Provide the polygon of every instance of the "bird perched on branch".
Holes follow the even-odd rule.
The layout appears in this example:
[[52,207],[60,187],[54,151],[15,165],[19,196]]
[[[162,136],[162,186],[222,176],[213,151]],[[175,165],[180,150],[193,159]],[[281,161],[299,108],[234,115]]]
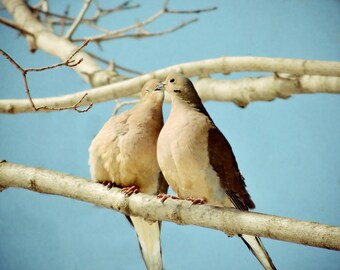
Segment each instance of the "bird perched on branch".
[[[225,137],[216,126],[203,105],[191,81],[182,75],[178,74],[169,74],[163,84],[167,92],[171,95],[172,103],[170,114],[159,136],[157,144],[157,156],[160,168],[168,183],[180,198],[189,199],[195,202],[206,202],[213,205],[231,207],[246,211],[256,207],[246,189],[244,179],[241,174],[231,147]],[[276,269],[259,237],[247,235],[239,235],[266,270]]]
[[[167,192],[168,186],[161,172],[157,161],[156,150],[157,139],[160,131],[163,125],[162,104],[164,97],[164,92],[159,80],[150,80],[143,87],[141,91],[141,100],[137,105],[117,116],[112,116],[105,124],[93,140],[89,149],[90,158],[89,159],[90,170],[93,179],[110,187],[114,186],[123,188],[123,192],[129,195],[138,191],[149,194],[154,195]],[[158,270],[163,269],[160,240],[160,222],[151,223],[140,217],[132,217],[127,217],[136,230],[137,235],[142,255],[147,269],[152,270]]]

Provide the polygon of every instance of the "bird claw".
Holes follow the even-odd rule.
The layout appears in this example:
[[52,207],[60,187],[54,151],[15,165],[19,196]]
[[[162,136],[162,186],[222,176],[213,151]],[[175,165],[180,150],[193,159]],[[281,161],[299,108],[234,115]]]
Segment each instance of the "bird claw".
[[207,202],[207,200],[203,198],[195,198],[189,197],[185,199],[191,202],[191,205],[200,204],[206,204]]
[[176,200],[180,200],[180,199],[179,197],[167,194],[159,194],[158,193],[157,198],[160,199],[161,203],[163,203],[169,198]]
[[109,190],[113,187],[114,187],[114,183],[110,181],[104,180],[106,181],[99,181],[97,182],[101,184],[106,187],[107,187],[108,191]]
[[126,196],[132,196],[130,195],[135,194],[139,192],[139,188],[136,186],[129,186],[131,187],[126,187],[122,188],[122,193]]

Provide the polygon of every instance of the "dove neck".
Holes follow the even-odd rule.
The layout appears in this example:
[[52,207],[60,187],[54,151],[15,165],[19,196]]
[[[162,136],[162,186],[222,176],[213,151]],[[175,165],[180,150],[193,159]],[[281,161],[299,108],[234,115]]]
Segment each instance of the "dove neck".
[[162,102],[162,99],[158,100],[146,99],[144,99],[134,107],[135,114],[139,116],[143,115],[144,117],[143,121],[149,122],[148,121],[159,123],[158,122],[163,124]]
[[172,99],[172,105],[174,108],[185,107],[188,109],[193,109],[203,114],[209,118],[209,120],[213,121],[212,120],[209,114],[205,108],[199,96],[198,96],[194,99],[196,100],[185,100],[174,97]]

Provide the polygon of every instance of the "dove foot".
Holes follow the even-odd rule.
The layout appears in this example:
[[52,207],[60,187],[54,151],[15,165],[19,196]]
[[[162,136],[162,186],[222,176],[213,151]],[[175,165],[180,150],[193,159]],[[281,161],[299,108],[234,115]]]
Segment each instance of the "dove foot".
[[176,200],[180,200],[180,199],[179,197],[167,194],[158,194],[157,197],[158,198],[160,199],[161,203],[163,203],[169,198]]
[[193,203],[192,204],[192,205],[197,204],[206,204],[207,202],[207,200],[203,198],[195,198],[189,197],[185,199]]
[[139,188],[136,186],[129,186],[131,187],[126,187],[122,188],[122,194],[123,192],[125,196],[132,196],[130,195],[135,194],[139,192]]
[[103,181],[99,181],[97,182],[101,184],[106,187],[107,187],[108,191],[109,190],[113,187],[114,187],[114,183],[110,181],[105,181],[107,180]]

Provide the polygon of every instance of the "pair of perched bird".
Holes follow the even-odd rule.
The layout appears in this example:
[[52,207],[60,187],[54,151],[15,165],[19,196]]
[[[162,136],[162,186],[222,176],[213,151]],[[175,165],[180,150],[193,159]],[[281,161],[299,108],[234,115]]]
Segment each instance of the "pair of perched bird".
[[[127,194],[137,191],[153,195],[167,192],[168,184],[180,198],[203,201],[211,205],[231,207],[246,211],[255,207],[255,205],[246,189],[244,179],[241,174],[231,147],[221,132],[216,126],[203,105],[199,96],[190,80],[180,74],[169,74],[164,82],[155,79],[147,82],[142,89],[140,102],[134,107],[117,116],[112,116],[93,140],[89,149],[90,155],[89,163],[92,177],[97,181],[110,186],[122,187]],[[140,217],[128,217],[136,231],[142,255],[147,269],[154,270],[163,269],[162,256],[160,241],[160,222],[151,223]],[[272,261],[259,238],[254,236],[246,235],[239,235],[265,269],[276,269]],[[172,107],[167,122],[163,125],[162,105],[164,97],[164,88],[172,97]]]

